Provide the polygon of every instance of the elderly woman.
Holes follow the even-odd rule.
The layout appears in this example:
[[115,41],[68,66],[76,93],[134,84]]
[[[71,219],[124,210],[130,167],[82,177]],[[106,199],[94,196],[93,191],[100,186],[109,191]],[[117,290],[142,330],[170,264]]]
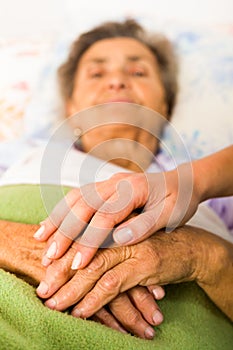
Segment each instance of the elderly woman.
[[[76,303],[72,315],[87,318],[101,310],[102,306],[109,302],[109,308],[118,321],[115,319],[105,323],[121,331],[128,330],[141,337],[151,339],[155,335],[151,325],[160,324],[162,316],[158,309],[153,307],[153,313],[149,312],[149,305],[141,302],[147,298],[149,294],[142,294],[142,286],[148,286],[155,296],[163,293],[160,288],[155,286],[194,280],[204,289],[209,296],[228,316],[232,318],[232,301],[230,296],[232,287],[232,244],[202,229],[189,226],[184,226],[169,234],[162,231],[156,233],[141,243],[128,247],[120,247],[99,251],[88,266],[82,270],[75,271],[79,267],[84,267],[83,255],[76,255],[79,244],[68,237],[64,237],[62,233],[69,235],[65,227],[50,237],[47,253],[43,259],[43,265],[48,266],[46,274],[38,262],[38,257],[41,257],[44,243],[28,241],[21,244],[24,248],[15,255],[3,253],[2,266],[16,273],[27,275],[35,281],[41,281],[37,291],[39,297],[47,299],[46,305],[52,309],[63,310]],[[157,36],[148,37],[141,27],[133,21],[127,21],[123,23],[108,23],[82,35],[74,44],[67,62],[60,70],[60,75],[68,116],[89,107],[112,102],[123,102],[137,104],[155,111],[167,118],[171,115],[176,93],[176,67],[173,57],[171,47],[167,41]],[[118,128],[108,125],[106,132],[102,134],[97,128],[84,134],[82,138],[82,150],[89,153],[93,147],[111,139],[120,137],[139,142],[152,153],[156,153],[158,142],[156,138],[147,131],[132,126],[128,128]],[[66,199],[80,221],[88,222],[93,214],[87,213],[87,207],[84,200],[75,205],[79,191],[75,190],[69,193]],[[36,233],[37,240],[46,240],[57,228],[52,222],[48,221]],[[128,302],[126,290],[137,309],[138,324],[126,317],[125,306]],[[116,163],[133,171],[139,171],[138,164],[122,157]],[[9,229],[18,234],[17,224],[3,222],[1,227],[3,232],[9,233]],[[29,238],[36,226],[24,225],[24,236]],[[5,252],[13,252],[3,234],[2,239]],[[101,216],[98,221],[92,223],[94,227],[106,228],[101,225]],[[147,181],[144,174],[137,174],[141,182]],[[104,194],[104,183],[99,183],[97,187]],[[70,244],[72,246],[65,255],[61,256]],[[122,175],[117,175],[113,181],[118,181]],[[135,208],[131,207],[127,211],[128,215]],[[33,253],[23,255],[24,250]],[[51,263],[51,259],[61,258]],[[95,246],[91,251],[96,252]],[[89,251],[90,247],[83,247]],[[72,266],[72,259],[76,256]]]

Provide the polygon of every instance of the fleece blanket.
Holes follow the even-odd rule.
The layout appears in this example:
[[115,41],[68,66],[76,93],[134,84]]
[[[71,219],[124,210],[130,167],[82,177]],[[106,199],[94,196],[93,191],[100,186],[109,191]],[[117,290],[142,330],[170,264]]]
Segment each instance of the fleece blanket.
[[[232,349],[233,339],[233,325],[215,306],[195,283],[188,283],[166,286],[166,297],[159,303],[165,317],[163,324],[156,329],[157,335],[153,341],[139,339],[134,336],[119,333],[93,321],[77,319],[67,313],[63,313],[47,309],[36,295],[33,287],[9,273],[0,269],[0,350],[22,349],[26,350],[83,349],[103,350],[134,349],[144,350],[149,349],[174,350],[209,349],[215,350],[219,349],[228,350]],[[37,223],[46,217],[47,213],[41,195],[39,186],[33,185],[21,185],[0,187],[0,219],[29,223]],[[59,199],[60,193],[55,186],[48,186],[45,190],[49,191],[49,197],[55,202]]]

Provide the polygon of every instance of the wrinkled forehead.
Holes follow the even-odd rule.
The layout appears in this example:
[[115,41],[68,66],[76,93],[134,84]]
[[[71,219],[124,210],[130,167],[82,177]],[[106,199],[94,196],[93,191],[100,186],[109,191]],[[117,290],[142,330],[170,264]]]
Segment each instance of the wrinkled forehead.
[[152,52],[149,47],[137,40],[133,38],[119,37],[113,38],[103,39],[96,42],[89,47],[84,53],[81,57],[78,66],[84,66],[92,64],[104,64],[115,61],[136,62],[142,61],[152,65],[157,65],[156,56]]

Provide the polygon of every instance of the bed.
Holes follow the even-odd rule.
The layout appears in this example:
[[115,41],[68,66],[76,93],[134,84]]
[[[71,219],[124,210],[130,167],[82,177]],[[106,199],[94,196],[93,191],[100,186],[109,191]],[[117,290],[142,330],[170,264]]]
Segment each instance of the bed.
[[[123,335],[118,333],[92,321],[75,319],[67,313],[61,313],[47,309],[36,296],[34,288],[12,275],[1,270],[0,275],[1,284],[0,295],[0,349],[120,349],[218,349],[231,350],[233,341],[233,328],[230,322],[211,302],[195,284],[182,284],[178,286],[167,286],[166,298],[159,303],[165,315],[165,321],[157,330],[157,337],[152,341],[144,341],[130,335]],[[193,159],[199,158],[233,143],[233,25],[224,23],[198,26],[177,21],[152,21],[151,17],[146,19],[139,16],[138,20],[150,28],[165,33],[173,42],[176,47],[180,63],[179,82],[180,87],[177,104],[172,118],[172,122],[176,133],[171,132],[170,128],[166,128],[162,141],[161,152],[166,152],[166,148],[173,149],[178,164],[184,160],[184,152],[176,146],[176,136],[178,132]],[[65,57],[69,46],[77,31],[53,34],[40,38],[2,39],[0,49],[0,180],[4,178],[6,171],[19,162],[33,150],[45,144],[57,124],[62,119],[63,107],[56,83],[56,69]],[[39,223],[47,214],[40,195],[40,187],[34,184],[22,184],[16,176],[14,184],[2,180],[0,188],[0,218],[28,223]],[[56,196],[56,191],[51,191],[51,196]]]

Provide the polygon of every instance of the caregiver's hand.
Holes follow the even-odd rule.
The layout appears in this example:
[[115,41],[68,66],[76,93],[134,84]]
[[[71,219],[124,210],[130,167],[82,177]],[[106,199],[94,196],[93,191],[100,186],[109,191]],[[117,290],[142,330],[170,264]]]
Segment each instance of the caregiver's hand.
[[[122,173],[112,176],[109,180],[94,184],[90,184],[70,191],[67,195],[54,209],[50,216],[43,222],[39,231],[35,234],[35,238],[44,241],[50,237],[47,251],[42,262],[44,266],[48,266],[51,259],[56,259],[62,256],[79,234],[84,233],[78,238],[77,253],[73,265],[74,269],[85,267],[90,261],[99,247],[106,247],[105,240],[115,227],[113,234],[114,241],[120,245],[132,244],[142,241],[156,231],[166,226],[173,228],[186,222],[196,211],[200,198],[198,191],[193,189],[192,176],[192,170],[190,164],[185,164],[170,172],[147,174],[143,173],[131,174]],[[130,213],[139,208],[143,209],[142,213],[134,218],[129,218]]]
[[[92,315],[112,300],[119,294],[137,285],[145,286],[152,285],[161,285],[195,280],[205,291],[209,296],[229,317],[233,319],[232,287],[233,261],[233,245],[217,236],[202,229],[184,226],[170,233],[160,231],[144,241],[135,245],[99,250],[94,258],[87,267],[73,274],[74,271],[68,269],[60,270],[55,267],[54,273],[48,273],[37,291],[40,297],[49,298],[46,302],[47,306],[57,310],[63,310],[72,305],[76,305],[71,313],[75,316],[86,318]],[[53,264],[60,262],[56,260],[47,270],[52,269]]]

